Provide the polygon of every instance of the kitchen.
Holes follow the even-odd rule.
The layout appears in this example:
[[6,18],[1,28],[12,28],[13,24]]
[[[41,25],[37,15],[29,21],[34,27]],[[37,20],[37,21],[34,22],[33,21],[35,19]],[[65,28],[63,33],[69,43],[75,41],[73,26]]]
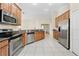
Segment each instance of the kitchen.
[[[79,55],[78,44],[79,40],[73,39],[76,38],[76,36],[72,33],[76,33],[76,31],[74,31],[76,27],[76,25],[74,25],[76,20],[73,20],[79,15],[75,16],[73,15],[78,13],[74,13],[79,11],[79,7],[75,7],[75,5],[78,6],[79,4],[75,4],[71,3],[73,4],[65,3],[0,3],[0,56],[19,56],[19,55],[24,56],[31,55],[31,53],[30,52],[31,50],[34,56],[34,52],[38,47],[38,51],[36,53],[37,57],[39,55],[46,55],[51,56],[49,55],[56,56],[74,56]],[[47,51],[43,51],[44,48]],[[21,51],[18,50],[22,49],[21,50]],[[76,45],[75,43],[76,41]],[[30,54],[28,54],[29,52]],[[16,55],[17,53],[18,55]],[[46,49],[47,48],[49,49]],[[57,49],[58,48],[60,49]],[[27,53],[24,53],[25,52]]]

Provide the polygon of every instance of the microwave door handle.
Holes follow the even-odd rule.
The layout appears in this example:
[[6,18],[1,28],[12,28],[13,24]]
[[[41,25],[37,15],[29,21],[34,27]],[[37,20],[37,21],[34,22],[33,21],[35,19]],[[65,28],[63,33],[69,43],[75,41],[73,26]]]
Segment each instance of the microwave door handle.
[[60,26],[58,30],[60,33],[61,29]]

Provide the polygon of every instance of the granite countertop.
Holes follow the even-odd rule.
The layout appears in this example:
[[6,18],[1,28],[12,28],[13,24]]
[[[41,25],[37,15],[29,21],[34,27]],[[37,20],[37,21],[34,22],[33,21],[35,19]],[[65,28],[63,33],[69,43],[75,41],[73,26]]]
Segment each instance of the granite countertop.
[[0,42],[4,40],[8,40],[10,38],[0,38]]
[[21,34],[25,32],[27,33],[32,32],[43,31],[45,30],[39,29],[35,29],[33,30],[23,30],[17,31],[13,31],[13,35],[10,37],[4,38],[0,38],[0,41],[7,40],[11,40],[11,37],[13,37]]
[[11,37],[13,37],[17,36],[22,34],[22,32],[26,32],[24,30],[22,31],[13,31],[13,35],[10,37],[2,38],[0,38],[0,41],[7,40],[11,40]]

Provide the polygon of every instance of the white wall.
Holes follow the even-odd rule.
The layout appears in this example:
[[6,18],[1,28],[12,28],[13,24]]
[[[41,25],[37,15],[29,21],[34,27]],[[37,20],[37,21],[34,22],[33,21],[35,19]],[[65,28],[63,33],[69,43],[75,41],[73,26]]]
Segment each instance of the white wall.
[[79,24],[79,19],[78,21],[79,17],[79,4],[77,3],[74,3],[70,4],[70,11],[71,9],[70,14],[70,20],[71,24],[70,22],[71,26],[70,28],[72,29],[70,31],[72,32],[70,33],[71,35],[70,39],[71,37],[71,51],[72,51],[78,55],[79,55],[79,26],[78,28]]
[[70,9],[70,4],[64,4],[66,5],[62,5],[57,11],[57,15],[55,16],[58,16],[62,14],[66,11]]
[[50,19],[45,19],[39,18],[41,19],[34,17],[28,18],[24,16],[26,15],[23,15],[24,18],[22,20],[22,24],[21,28],[23,29],[27,29],[25,30],[30,29],[41,29],[41,24],[50,24],[51,20],[50,22]]
[[56,29],[55,25],[55,21],[56,13],[55,11],[53,12],[52,13],[50,25],[50,34],[52,38],[53,36],[53,29]]

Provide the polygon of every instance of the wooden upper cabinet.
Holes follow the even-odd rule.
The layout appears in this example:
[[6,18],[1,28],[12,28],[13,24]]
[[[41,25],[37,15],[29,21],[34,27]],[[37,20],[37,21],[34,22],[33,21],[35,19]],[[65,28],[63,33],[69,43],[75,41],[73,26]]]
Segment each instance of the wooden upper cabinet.
[[56,17],[55,20],[55,27],[58,27],[58,17]]
[[55,22],[55,26],[58,27],[58,24],[61,23],[66,20],[69,20],[70,16],[70,10],[69,10],[65,12],[57,17],[56,16]]
[[12,15],[15,16],[17,24],[17,25],[21,25],[21,10],[16,4],[12,4]]
[[16,17],[17,21],[17,24],[20,25],[21,25],[21,9],[20,11],[17,7],[16,9],[16,13],[17,19]]
[[10,3],[1,3],[0,6],[1,4],[1,9],[6,12],[11,13],[12,9],[12,4]]
[[8,12],[8,3],[6,4],[7,3],[2,3],[1,5],[1,9],[3,9],[3,11]]
[[63,18],[62,19],[64,20],[68,20],[70,18],[70,14],[69,10],[65,12],[62,16]]
[[12,13],[11,13],[16,19],[16,14],[17,10],[15,5],[13,3],[12,5]]
[[8,11],[11,15],[12,9],[12,3],[8,3]]
[[17,24],[15,25],[21,25],[21,12],[22,10],[21,9],[17,4],[13,3],[0,3],[0,9],[1,9],[6,12],[8,13],[15,18],[16,18],[16,22]]
[[64,19],[62,19],[62,16],[61,14],[58,18],[58,22],[60,22]]

